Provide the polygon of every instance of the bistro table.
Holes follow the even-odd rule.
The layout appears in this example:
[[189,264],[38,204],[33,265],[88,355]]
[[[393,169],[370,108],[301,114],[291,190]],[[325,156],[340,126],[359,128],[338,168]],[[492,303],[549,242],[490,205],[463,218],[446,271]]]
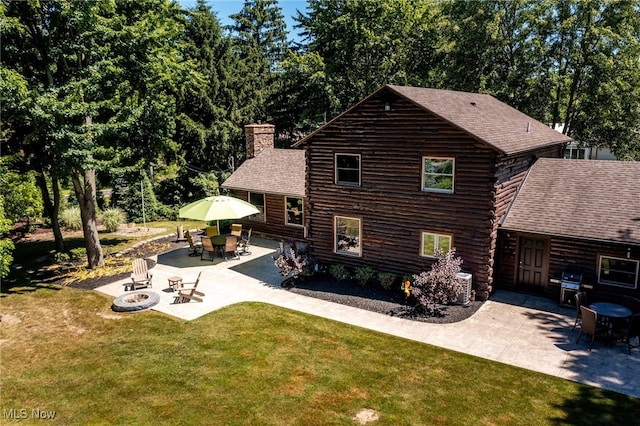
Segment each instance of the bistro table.
[[607,302],[597,302],[589,305],[589,308],[596,312],[600,316],[604,317],[604,322],[608,329],[608,339],[610,344],[613,344],[614,340],[614,325],[621,320],[631,317],[632,311],[626,307],[618,304]]
[[173,276],[168,278],[169,285],[173,292],[174,291],[182,287],[182,277],[178,276]]

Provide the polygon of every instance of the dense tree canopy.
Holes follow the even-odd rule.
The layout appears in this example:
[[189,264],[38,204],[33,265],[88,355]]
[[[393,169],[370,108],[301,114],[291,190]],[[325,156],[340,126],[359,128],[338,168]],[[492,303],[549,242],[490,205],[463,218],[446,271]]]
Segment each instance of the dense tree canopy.
[[57,220],[61,187],[73,188],[81,206],[90,266],[99,265],[102,257],[95,221],[97,184],[114,187],[117,182],[145,182],[157,198],[159,215],[171,216],[183,202],[216,192],[219,183],[244,157],[243,125],[259,120],[275,122],[284,147],[387,83],[489,93],[545,123],[565,123],[565,132],[588,145],[609,146],[620,159],[640,159],[640,0],[617,1],[599,0],[484,0],[309,0],[305,12],[298,12],[296,30],[301,35],[295,46],[288,46],[283,15],[276,0],[248,0],[239,5],[231,26],[223,28],[206,0],[187,11],[171,0],[51,0],[5,1],[0,2],[1,36],[0,91],[2,154],[11,156],[12,177],[33,172],[40,191],[44,210],[54,228],[58,250],[65,250]]

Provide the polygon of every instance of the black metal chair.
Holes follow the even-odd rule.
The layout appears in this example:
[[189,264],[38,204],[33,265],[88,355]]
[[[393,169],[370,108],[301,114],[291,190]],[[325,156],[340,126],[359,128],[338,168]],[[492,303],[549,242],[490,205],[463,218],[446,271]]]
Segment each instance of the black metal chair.
[[606,338],[608,337],[608,329],[605,327],[598,324],[597,317],[597,313],[585,306],[580,306],[581,314],[580,332],[576,341],[578,343],[583,333],[591,337],[591,343],[590,341],[589,351],[591,351],[594,341],[596,336],[602,336]]
[[[636,314],[631,317],[629,322],[627,326],[622,329],[623,338],[626,342],[628,346],[628,353],[631,354],[631,347],[636,348],[640,347],[640,314]],[[635,345],[630,342],[634,338],[638,338],[638,344]]]
[[201,239],[203,249],[201,253],[201,260],[205,259],[204,258],[204,253],[207,252],[209,257],[209,260],[214,261],[215,254],[216,252],[216,248],[214,247],[210,237],[203,236]]
[[245,254],[250,255],[251,251],[249,249],[251,237],[252,229],[251,227],[245,236],[241,237],[241,241],[238,241],[238,245],[239,253],[244,255]]
[[575,300],[576,308],[577,312],[575,321],[572,330],[574,330],[581,319],[581,306],[586,306],[587,304],[587,296],[586,292],[578,292],[575,296]]

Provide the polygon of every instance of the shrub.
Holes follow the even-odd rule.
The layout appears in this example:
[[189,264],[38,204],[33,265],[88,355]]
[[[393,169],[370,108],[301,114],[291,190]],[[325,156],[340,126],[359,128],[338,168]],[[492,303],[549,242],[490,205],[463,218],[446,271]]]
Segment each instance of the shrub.
[[363,286],[367,284],[375,275],[375,271],[372,269],[368,267],[361,267],[356,269],[355,273],[355,277],[359,284]]
[[440,256],[440,253],[436,253],[438,259],[433,265],[430,271],[421,273],[413,276],[411,288],[411,293],[415,298],[419,307],[423,309],[429,314],[441,314],[439,305],[448,304],[454,302],[463,288],[463,284],[461,280],[456,277],[461,270],[462,259],[455,256],[455,250],[451,249],[445,256]]
[[60,222],[64,225],[64,227],[70,230],[76,231],[82,229],[82,222],[81,215],[79,207],[70,207],[61,211],[59,218]]
[[277,256],[274,256],[274,263],[280,270],[280,274],[283,276],[287,276],[291,275],[294,280],[299,278],[301,276],[311,275],[313,272],[314,263],[309,255],[309,246],[305,243],[297,243],[293,240],[288,240],[286,243],[281,241]]
[[378,279],[382,287],[386,290],[390,290],[393,286],[396,280],[396,275],[392,273],[379,273],[378,275]]
[[329,267],[329,273],[332,277],[334,280],[338,281],[349,278],[349,274],[346,268],[342,265],[338,264],[334,264]]
[[126,222],[126,214],[121,209],[117,208],[106,208],[102,213],[102,222],[108,232],[115,232],[118,228],[118,226]]

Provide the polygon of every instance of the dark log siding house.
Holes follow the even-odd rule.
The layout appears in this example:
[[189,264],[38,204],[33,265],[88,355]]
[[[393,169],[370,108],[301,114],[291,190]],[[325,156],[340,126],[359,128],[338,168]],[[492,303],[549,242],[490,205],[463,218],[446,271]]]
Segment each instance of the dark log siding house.
[[540,293],[555,297],[560,291],[559,287],[562,271],[569,270],[582,273],[584,286],[593,292],[637,296],[640,259],[640,163],[615,161],[570,161],[554,159],[540,159],[532,167],[508,214],[501,225],[498,280],[503,288]]
[[571,139],[488,95],[386,85],[297,144],[306,148],[306,187],[308,240],[316,257],[325,264],[342,264],[352,267],[368,266],[378,271],[408,274],[427,270],[433,264],[435,249],[447,250],[454,247],[464,262],[463,271],[472,273],[477,298],[487,298],[493,284],[498,227],[530,166],[540,157],[560,157],[563,145]]
[[[595,292],[638,296],[640,255],[640,162],[571,160],[561,159],[563,148],[571,139],[488,95],[386,85],[296,144],[306,150],[273,150],[273,125],[247,125],[248,160],[222,185],[235,195],[260,206],[264,215],[243,220],[243,224],[269,236],[307,239],[316,258],[325,265],[340,264],[354,268],[367,266],[379,271],[406,275],[428,270],[434,262],[436,248],[445,251],[452,247],[463,260],[463,271],[472,273],[477,299],[486,299],[494,286],[558,297],[562,271],[571,269],[584,273],[584,283]],[[302,204],[292,213],[295,199]]]
[[304,151],[291,149],[274,149],[274,126],[269,124],[252,124],[244,127],[247,145],[247,159],[221,186],[229,191],[231,196],[248,201],[258,207],[260,214],[233,221],[242,224],[244,229],[251,229],[254,234],[272,237],[302,239],[305,233],[304,220],[305,189],[304,184],[305,166]]

